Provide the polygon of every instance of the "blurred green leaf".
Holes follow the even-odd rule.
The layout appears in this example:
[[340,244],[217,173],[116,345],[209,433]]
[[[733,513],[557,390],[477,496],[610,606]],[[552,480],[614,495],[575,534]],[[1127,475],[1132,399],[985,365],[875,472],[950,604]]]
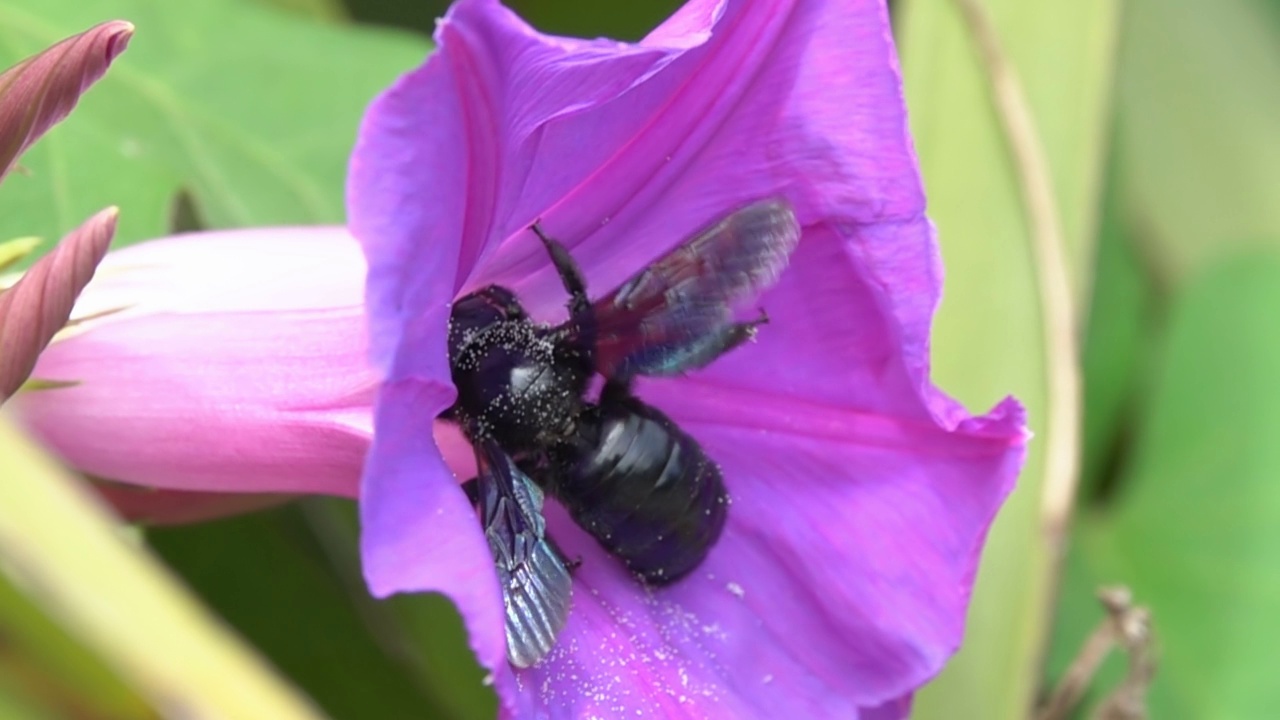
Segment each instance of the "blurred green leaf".
[[585,37],[605,36],[626,40],[639,40],[684,4],[683,0],[632,0],[626,3],[602,3],[597,0],[510,0],[509,5],[532,24],[544,32]]
[[33,234],[56,239],[101,207],[114,204],[122,208],[117,245],[167,233],[174,197],[182,187],[190,190],[200,217],[214,227],[283,223],[341,222],[344,217],[343,190],[347,159],[365,104],[400,73],[422,61],[428,47],[419,37],[317,22],[245,0],[101,0],[89,4],[80,0],[0,0],[0,66],[9,64],[107,17],[125,17],[138,27],[129,49],[65,122],[34,146],[21,160],[29,173],[10,175],[0,192],[0,237]]
[[1280,688],[1274,677],[1275,648],[1280,647],[1280,572],[1280,442],[1280,398],[1274,379],[1280,375],[1280,335],[1275,332],[1275,310],[1280,307],[1280,251],[1231,259],[1213,266],[1189,285],[1171,313],[1169,336],[1144,414],[1143,429],[1117,501],[1102,511],[1082,513],[1063,603],[1054,668],[1058,673],[1092,619],[1092,589],[1101,583],[1130,584],[1139,603],[1151,606],[1161,661],[1151,696],[1151,718],[1271,718],[1280,704]]
[[[154,712],[97,657],[77,642],[4,578],[0,575],[0,675],[9,675],[9,684],[16,692],[9,694],[14,704],[24,695],[32,705],[44,705],[47,712],[66,716],[92,709],[92,717],[107,717],[121,720],[154,718]],[[22,714],[8,709],[0,700],[0,718],[46,716],[29,709]]]
[[0,717],[9,720],[59,720],[53,711],[34,700],[26,696],[22,688],[7,673],[5,668],[0,665]]
[[[632,40],[641,38],[683,4],[682,0],[630,0],[625,3],[603,3],[596,0],[506,0],[506,4],[542,32],[591,38],[600,36]],[[450,0],[344,0],[351,16],[359,21],[391,25],[429,34],[433,31],[435,19],[445,13],[451,4]],[[273,2],[287,2],[291,0],[267,0]]]
[[1096,268],[1085,334],[1083,368],[1085,382],[1081,497],[1091,500],[1112,490],[1118,464],[1124,463],[1133,430],[1131,420],[1135,405],[1145,388],[1150,351],[1160,334],[1164,300],[1136,246],[1122,207],[1117,172],[1113,170],[1108,183],[1098,241]]
[[[478,664],[470,648],[468,636],[456,607],[442,595],[432,594],[399,594],[376,604],[386,608],[394,616],[396,629],[402,637],[401,658],[417,669],[444,713],[460,720],[491,718],[497,714],[497,698],[491,686],[485,682],[487,671]],[[355,503],[343,501],[312,499],[303,502],[302,507],[311,531],[324,548],[331,567],[345,580],[350,594],[369,603],[358,551],[359,525]]]
[[0,417],[0,522],[0,571],[23,593],[75,637],[99,654],[164,716],[309,720],[318,716],[310,702],[281,680],[250,650],[221,626],[147,553],[125,538],[115,521],[96,504],[87,492],[40,450]]
[[[208,524],[148,530],[148,542],[221,614],[336,719],[425,717],[457,720],[494,716],[495,707],[480,683],[481,671],[467,648],[459,617],[443,599],[424,638],[391,604],[371,599],[359,571],[354,511],[349,501],[310,500],[293,505]],[[449,664],[430,663],[426,650],[444,641]]]
[[430,36],[433,31],[435,20],[446,12],[450,4],[450,0],[343,0],[352,18],[359,22],[398,27]]
[[1124,155],[1125,185],[1154,262],[1167,282],[1180,283],[1198,267],[1228,254],[1265,246],[1276,247],[1280,233],[1280,140],[1280,44],[1275,9],[1255,0],[1130,0],[1125,3],[1125,33],[1118,77],[1119,142]]
[[[28,256],[41,242],[40,238],[32,237],[24,237],[0,242],[0,271],[5,271]],[[1,289],[4,284],[0,284]]]
[[420,657],[418,662],[425,681],[429,682],[441,706],[449,710],[449,716],[458,720],[483,720],[496,717],[498,703],[496,693],[486,681],[487,671],[479,665],[470,648],[468,636],[457,608],[442,594],[396,595],[385,601],[398,619],[398,625],[405,633],[405,640],[418,648]]
[[345,5],[341,0],[258,0],[264,4],[318,19],[331,21],[344,20],[348,15]]
[[[985,409],[1012,392],[1028,406],[1032,429],[1044,435],[1046,411],[1045,369],[1039,298],[1028,233],[1008,151],[992,106],[987,81],[978,63],[978,51],[951,2],[906,0],[899,5],[902,60],[912,125],[947,270],[944,299],[935,324],[933,351],[935,382],[973,409]],[[1089,280],[1107,128],[1113,45],[1117,30],[1117,6],[1108,0],[1055,0],[1030,4],[1017,0],[986,0],[1004,44],[1023,82],[1048,155],[1081,308]],[[964,647],[939,678],[918,696],[914,718],[1025,719],[1039,681],[1038,660],[1045,649],[1054,562],[1045,543],[1041,519],[1042,440],[1036,440],[1017,488],[993,528],[980,571]]]

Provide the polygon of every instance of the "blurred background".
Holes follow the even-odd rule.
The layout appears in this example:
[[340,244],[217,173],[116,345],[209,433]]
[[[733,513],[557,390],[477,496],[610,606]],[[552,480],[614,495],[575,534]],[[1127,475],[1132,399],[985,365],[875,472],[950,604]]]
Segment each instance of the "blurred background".
[[[947,283],[934,341],[935,381],[976,413],[1011,393],[1027,402],[1038,437],[1020,484],[993,531],[976,590],[965,648],[916,702],[916,718],[1022,720],[1048,693],[1104,614],[1094,595],[1102,585],[1124,584],[1152,614],[1158,670],[1148,698],[1151,718],[1280,718],[1280,417],[1280,0],[986,0],[998,33],[1023,84],[1049,160],[1066,238],[1084,381],[1081,470],[1073,513],[1045,513],[1043,456],[1049,404],[1038,283],[1017,183],[974,43],[951,0],[898,0],[892,8],[915,137],[947,266]],[[104,204],[124,208],[116,246],[185,228],[341,221],[344,165],[364,103],[429,52],[429,32],[449,3],[429,0],[87,0],[0,0],[0,68],[104,19],[124,18],[138,25],[131,47],[68,120],[32,149],[0,190],[0,239],[29,235],[56,238]],[[489,718],[496,710],[450,603],[432,596],[371,600],[359,575],[354,508],[345,501],[312,499],[225,521],[135,531],[207,606],[332,718]],[[34,599],[10,564],[0,564],[0,718],[149,718],[160,709]],[[640,38],[679,4],[674,0],[507,0],[544,32]],[[1126,673],[1125,657],[1114,653],[1101,668],[1076,716],[1083,717]],[[156,139],[145,155],[129,154],[130,132]],[[1066,556],[1055,552],[1056,527],[1067,528]]]

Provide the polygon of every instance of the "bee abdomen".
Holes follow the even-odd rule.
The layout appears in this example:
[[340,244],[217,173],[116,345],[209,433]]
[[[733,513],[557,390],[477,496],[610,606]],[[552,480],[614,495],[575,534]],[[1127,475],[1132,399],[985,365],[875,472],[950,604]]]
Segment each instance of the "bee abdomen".
[[727,514],[728,497],[719,471],[694,440],[659,411],[633,399],[620,407],[603,408],[597,446],[582,453],[561,480],[559,495],[577,523],[595,537],[599,543],[650,584],[663,585],[681,579],[701,563],[720,536]]

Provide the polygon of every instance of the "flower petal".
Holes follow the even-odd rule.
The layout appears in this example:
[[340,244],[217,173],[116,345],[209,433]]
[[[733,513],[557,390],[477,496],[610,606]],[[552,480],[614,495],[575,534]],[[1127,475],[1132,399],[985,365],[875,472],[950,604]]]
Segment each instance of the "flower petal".
[[506,664],[506,643],[503,628],[503,606],[492,556],[478,526],[476,516],[437,447],[432,433],[436,415],[452,402],[452,386],[433,385],[411,379],[384,384],[378,398],[375,439],[367,462],[361,494],[361,543],[364,573],[373,595],[381,597],[408,589],[443,592],[456,602],[470,631],[471,648],[488,668]]
[[[545,121],[498,172],[502,178],[521,177],[523,184],[505,183],[495,213],[513,220],[499,229],[510,235],[538,217],[547,231],[569,245],[595,288],[612,288],[699,228],[749,201],[781,194],[792,200],[803,226],[829,224],[846,236],[865,225],[922,218],[923,193],[908,137],[901,87],[883,2],[772,1],[696,3],[656,31],[643,47],[658,43],[667,56],[661,65],[607,102],[579,103],[576,95],[560,99],[574,110]],[[510,286],[535,309],[563,306],[562,292],[539,244],[527,232],[501,248],[466,285],[496,282]],[[896,248],[897,255],[919,254],[929,274],[937,271],[929,245]],[[498,57],[515,41],[505,36],[487,52]],[[512,86],[534,71],[523,65],[512,69]],[[691,21],[701,18],[714,26],[694,26]],[[526,65],[530,52],[517,55]]]
[[356,494],[361,466],[370,441],[376,381],[366,360],[365,325],[361,301],[364,266],[358,247],[341,227],[308,229],[267,229],[197,234],[137,245],[109,255],[77,305],[71,330],[50,345],[35,368],[35,377],[75,385],[19,394],[13,404],[32,432],[76,468],[103,479],[163,488],[235,492]]
[[4,402],[27,378],[39,355],[49,341],[66,323],[78,295],[93,276],[96,268],[107,251],[115,230],[118,210],[113,207],[99,212],[70,234],[48,255],[40,260],[11,288],[0,291],[0,403]]
[[[555,650],[544,663],[498,685],[513,692],[516,717],[630,716],[639,711],[670,717],[854,717],[860,707],[875,707],[907,694],[934,675],[959,644],[977,554],[990,522],[1020,468],[1022,412],[1015,402],[1003,405],[987,418],[970,421],[953,430],[795,403],[765,405],[732,391],[676,382],[659,397],[663,407],[697,438],[721,467],[733,500],[726,531],[704,565],[674,587],[648,593],[610,556],[560,512],[551,516],[552,533],[568,555],[584,559],[575,573],[574,610]],[[712,407],[742,419],[734,427],[680,417],[687,406]]]
[[296,496],[259,493],[251,494],[238,494],[215,492],[199,492],[159,489],[99,481],[90,483],[93,490],[110,505],[123,520],[132,523],[151,525],[187,524],[247,513],[271,507],[293,500]]
[[872,708],[863,708],[858,720],[906,720],[910,715],[913,698],[911,694]]
[[70,112],[83,92],[104,74],[111,61],[125,49],[134,29],[132,24],[124,21],[109,21],[71,37],[22,62],[0,74],[0,177],[7,173],[12,164],[31,143]]

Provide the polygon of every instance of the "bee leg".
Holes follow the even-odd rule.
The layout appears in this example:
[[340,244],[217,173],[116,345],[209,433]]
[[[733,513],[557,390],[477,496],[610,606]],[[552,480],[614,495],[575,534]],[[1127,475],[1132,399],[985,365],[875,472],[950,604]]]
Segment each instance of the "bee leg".
[[600,393],[599,406],[609,406],[624,403],[634,398],[630,388],[634,375],[625,375],[606,378],[606,381]]
[[573,317],[579,317],[590,310],[590,304],[585,288],[585,281],[576,263],[565,247],[556,240],[546,235],[537,221],[531,225],[531,230],[535,233],[545,246],[558,273],[565,289],[571,296],[568,306]]
[[753,320],[728,324],[719,328],[705,337],[702,342],[692,347],[680,371],[689,370],[704,367],[730,351],[755,337],[759,327],[769,322],[769,317],[761,307],[759,316]]
[[771,321],[763,308],[759,308],[759,316],[755,319],[730,325],[724,333],[726,343],[719,354],[723,354],[749,340],[753,340],[760,326],[767,324]]

